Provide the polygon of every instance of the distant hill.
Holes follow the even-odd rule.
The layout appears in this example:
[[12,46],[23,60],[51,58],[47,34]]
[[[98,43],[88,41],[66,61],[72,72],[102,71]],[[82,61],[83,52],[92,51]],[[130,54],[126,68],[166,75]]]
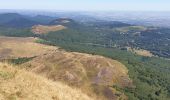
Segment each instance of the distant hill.
[[[61,25],[65,26],[74,27],[80,26],[80,24],[74,20],[70,18],[61,17],[59,18],[48,16],[42,15],[32,16],[34,17],[19,14],[17,13],[3,13],[5,14],[0,14],[0,26],[11,27],[30,27],[34,25],[40,24],[45,25]],[[98,27],[107,27],[111,28],[116,27],[121,27],[130,26],[130,24],[120,22],[116,21],[107,21],[109,22],[103,21],[92,21],[92,25]]]
[[58,25],[71,26],[69,27],[73,26],[77,26],[75,25],[79,24],[72,19],[68,18],[60,18],[52,17],[43,15],[31,16],[33,17],[29,16],[23,15],[16,13],[3,13],[5,14],[0,14],[0,26],[9,27],[19,28],[28,27],[32,27],[32,26],[40,24],[41,25]]
[[131,24],[129,24],[117,21],[95,21],[97,22],[93,22],[92,25],[96,27],[102,27],[103,29],[103,27],[107,28],[108,26],[108,28],[121,27],[131,26]]
[[34,25],[41,24],[45,25],[43,24],[48,24],[53,20],[57,18],[53,17],[41,15],[33,16],[34,17],[19,14],[17,13],[2,13],[4,14],[0,14],[0,20],[1,18],[0,22],[0,26],[11,27],[17,28],[19,27],[23,28],[21,27],[32,27]]
[[0,14],[0,20],[1,18],[0,23],[1,24],[3,24],[13,20],[17,18],[21,18],[24,17],[16,13],[6,13],[4,14]]
[[38,24],[38,22],[31,20],[31,18],[27,16],[22,15],[15,13],[8,13],[4,14],[0,14],[0,20],[1,18],[0,23],[1,26],[10,27],[30,27],[30,26]]
[[33,26],[31,31],[35,34],[46,34],[50,32],[54,32],[59,31],[65,29],[66,29],[66,27],[61,25],[53,25],[49,26],[45,25],[36,25],[34,26]]
[[76,26],[79,24],[72,19],[68,18],[58,18],[54,20],[49,23],[51,25],[62,25],[71,27]]
[[10,21],[3,24],[3,26],[12,27],[17,27],[15,28],[20,27],[31,27],[31,26],[39,24],[38,22],[30,20],[26,18],[22,17],[17,17],[19,18],[16,18]]
[[52,17],[43,15],[39,15],[32,17],[32,20],[43,24],[48,24],[52,21],[56,19],[56,17]]

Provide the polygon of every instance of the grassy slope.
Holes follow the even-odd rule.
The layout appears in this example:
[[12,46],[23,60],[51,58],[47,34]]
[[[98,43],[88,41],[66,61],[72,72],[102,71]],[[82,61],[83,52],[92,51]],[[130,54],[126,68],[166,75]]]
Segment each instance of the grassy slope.
[[73,89],[59,82],[54,82],[46,79],[42,77],[29,72],[27,72],[24,70],[20,70],[13,66],[8,64],[0,63],[0,99],[3,100],[19,100],[17,99],[24,100],[92,100],[87,95],[83,94],[80,90],[76,89]]
[[[23,64],[22,67],[47,77],[49,79],[57,81],[61,81],[72,86],[80,89],[85,93],[91,96],[95,96],[95,98],[97,94],[97,97],[103,100],[107,98],[126,98],[126,96],[122,93],[112,88],[109,87],[116,83],[122,87],[126,87],[131,86],[131,80],[130,80],[128,75],[127,74],[128,72],[126,67],[118,61],[99,56],[92,55],[73,52],[75,53],[63,51],[56,47],[35,43],[34,44],[35,39],[33,38],[10,37],[0,37],[0,56],[4,55],[4,58],[9,59],[9,62],[11,62],[15,64]],[[1,51],[6,51],[6,47],[11,52],[7,52],[5,53]],[[107,97],[106,95],[107,92]]]
[[101,55],[107,57],[117,60],[123,63],[128,68],[130,76],[136,86],[136,88],[134,89],[120,89],[118,86],[118,89],[124,92],[128,96],[130,100],[147,100],[151,99],[162,100],[169,100],[170,96],[169,83],[170,85],[170,69],[169,64],[170,66],[170,62],[169,60],[165,60],[160,58],[156,58],[152,57],[153,58],[138,56],[133,54],[129,52],[123,51],[117,49],[98,47],[94,46],[75,44],[63,43],[55,42],[57,43],[53,43],[67,50],[93,54]]
[[61,30],[66,29],[66,27],[61,25],[54,25],[50,26],[40,25],[36,25],[32,27],[32,32],[35,34],[46,34],[50,32],[53,32]]
[[[103,36],[108,34],[102,34],[102,31],[96,32],[94,32],[89,29],[80,30],[76,29],[73,31],[72,29],[72,31],[68,29],[68,30],[61,31],[47,34],[48,35],[39,36],[43,39],[47,41],[41,41],[41,43],[45,43],[53,45],[59,46],[69,51],[73,51],[87,53],[101,55],[107,57],[109,57],[115,60],[117,60],[123,63],[129,70],[129,75],[130,75],[132,80],[133,80],[136,87],[135,89],[121,89],[123,91],[129,96],[130,100],[147,100],[151,99],[158,100],[169,100],[170,98],[170,91],[169,87],[170,81],[170,69],[169,64],[170,66],[170,61],[161,58],[149,57],[145,57],[136,55],[129,52],[120,50],[115,48],[109,48],[109,46],[100,46],[96,45],[82,44],[83,43],[88,43],[88,42],[92,43],[101,44],[106,44],[110,41],[106,41],[108,37]],[[122,43],[126,42],[126,38],[122,36],[121,36],[114,35],[115,41],[116,43],[118,39],[119,40],[124,42]],[[149,44],[144,44],[147,45]],[[119,87],[117,88],[120,89]]]
[[32,57],[44,54],[49,51],[57,49],[56,47],[48,46],[40,44],[35,43],[33,42],[37,40],[34,38],[29,38],[13,37],[0,37],[0,56],[1,54],[0,59],[2,59],[8,57],[15,58],[20,57],[18,58],[28,57]]
[[[91,55],[87,54],[72,52],[58,51],[54,51],[56,52],[49,52],[49,53],[45,55],[39,56],[28,62],[24,63],[21,67],[32,71],[38,74],[40,74],[50,79],[58,81],[61,81],[69,85],[74,87],[78,87],[85,93],[89,95],[97,95],[98,98],[102,100],[113,99],[125,98],[126,96],[122,93],[118,91],[117,92],[114,88],[110,89],[110,88],[113,84],[121,86],[123,88],[132,86],[132,83],[127,74],[128,72],[125,66],[119,62],[115,60],[110,59],[100,56]],[[106,91],[110,92],[106,96]],[[100,98],[103,97],[102,99]]]

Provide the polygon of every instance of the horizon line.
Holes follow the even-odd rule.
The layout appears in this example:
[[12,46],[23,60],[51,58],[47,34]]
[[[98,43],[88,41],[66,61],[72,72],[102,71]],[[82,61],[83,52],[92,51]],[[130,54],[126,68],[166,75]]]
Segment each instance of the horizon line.
[[1,9],[0,7],[0,11],[4,11],[2,10],[6,11],[4,10],[9,11],[30,11],[45,12],[170,12],[170,10],[64,10],[50,9]]

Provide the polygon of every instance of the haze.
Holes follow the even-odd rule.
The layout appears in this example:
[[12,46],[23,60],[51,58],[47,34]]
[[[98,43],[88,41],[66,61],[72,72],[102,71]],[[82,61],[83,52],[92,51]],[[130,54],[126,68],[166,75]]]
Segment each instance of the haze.
[[4,0],[0,0],[0,9],[18,9],[37,10],[55,10],[74,11],[112,11],[170,11],[170,5],[169,7],[170,1],[168,0],[83,0],[85,1],[79,0]]

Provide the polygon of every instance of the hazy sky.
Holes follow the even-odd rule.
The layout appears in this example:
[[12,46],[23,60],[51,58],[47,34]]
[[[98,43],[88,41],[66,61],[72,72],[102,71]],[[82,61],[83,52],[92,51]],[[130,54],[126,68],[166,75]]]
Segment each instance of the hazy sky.
[[82,10],[87,11],[102,10],[107,11],[111,10],[126,11],[164,11],[170,11],[170,0],[0,0],[0,9],[26,9],[49,10],[72,10],[77,11]]

